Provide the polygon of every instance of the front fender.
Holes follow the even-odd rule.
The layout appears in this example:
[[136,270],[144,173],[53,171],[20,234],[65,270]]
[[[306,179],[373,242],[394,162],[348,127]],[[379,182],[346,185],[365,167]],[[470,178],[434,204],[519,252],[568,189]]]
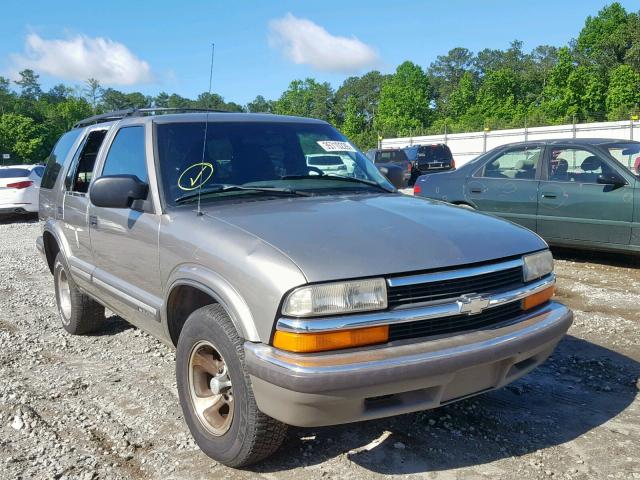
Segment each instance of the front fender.
[[216,272],[195,264],[181,264],[172,271],[168,278],[165,300],[161,309],[162,320],[169,339],[167,316],[167,306],[171,293],[176,287],[187,285],[197,288],[205,292],[217,301],[227,312],[241,337],[249,341],[255,342],[260,341],[253,316],[247,304],[239,293],[229,282]]

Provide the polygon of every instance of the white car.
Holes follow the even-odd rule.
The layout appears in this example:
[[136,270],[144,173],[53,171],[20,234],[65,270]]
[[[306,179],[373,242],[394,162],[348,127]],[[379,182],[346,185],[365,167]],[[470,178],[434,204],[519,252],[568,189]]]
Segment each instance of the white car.
[[40,165],[16,165],[12,166],[0,166],[0,215],[9,214],[31,213],[38,212],[39,204],[39,190],[42,177],[44,170],[44,166]]

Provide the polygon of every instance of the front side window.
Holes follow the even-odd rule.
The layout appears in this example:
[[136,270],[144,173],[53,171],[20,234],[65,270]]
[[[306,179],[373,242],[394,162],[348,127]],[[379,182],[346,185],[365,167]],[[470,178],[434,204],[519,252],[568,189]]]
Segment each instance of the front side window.
[[541,147],[533,147],[531,148],[524,148],[511,150],[504,152],[486,164],[482,170],[481,176],[489,178],[520,179],[535,179],[539,165],[541,154]]
[[66,133],[59,139],[48,159],[41,183],[40,188],[49,189],[53,188],[63,165],[64,161],[69,153],[74,143],[79,136],[82,130],[78,129]]
[[148,182],[148,178],[146,162],[144,126],[133,126],[131,127],[123,127],[117,133],[109,149],[102,172],[101,176],[112,175],[133,175],[143,182]]
[[67,190],[82,193],[86,193],[90,184],[96,159],[101,145],[108,130],[97,130],[89,133],[83,145],[74,158],[74,160],[65,180],[65,186]]
[[548,170],[548,180],[555,181],[583,183],[597,183],[598,176],[604,173],[611,173],[610,167],[598,156],[591,151],[579,148],[574,148],[552,147]]
[[640,176],[640,142],[621,142],[605,146],[611,156],[615,159],[628,170],[635,175]]
[[[288,189],[319,194],[340,191],[379,191],[393,188],[366,156],[357,150],[338,132],[329,125],[311,123],[267,122],[210,122],[205,130],[204,122],[187,123],[160,123],[155,127],[161,179],[165,200],[171,205],[188,201],[196,192],[205,193],[201,198],[206,201],[233,196],[268,194],[246,188]],[[227,187],[244,187],[231,190]]]

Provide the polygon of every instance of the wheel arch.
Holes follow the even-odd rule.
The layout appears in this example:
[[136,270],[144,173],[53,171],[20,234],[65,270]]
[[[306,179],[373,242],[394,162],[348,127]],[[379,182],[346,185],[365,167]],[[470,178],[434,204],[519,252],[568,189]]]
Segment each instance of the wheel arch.
[[216,273],[197,266],[189,266],[183,265],[175,271],[170,280],[162,312],[168,336],[176,346],[182,328],[188,317],[195,310],[209,304],[220,304],[228,314],[240,337],[250,341],[260,341],[254,322],[253,317],[246,303],[235,289],[225,280]]
[[46,223],[42,236],[45,256],[48,267],[53,275],[55,259],[58,253],[61,252],[67,257],[68,247],[64,241],[64,237],[59,234],[56,230],[56,227],[50,223]]

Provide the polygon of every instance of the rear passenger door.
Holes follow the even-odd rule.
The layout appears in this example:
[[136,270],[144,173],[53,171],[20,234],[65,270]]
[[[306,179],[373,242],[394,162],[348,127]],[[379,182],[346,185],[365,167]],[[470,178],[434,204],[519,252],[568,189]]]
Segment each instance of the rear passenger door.
[[625,245],[630,243],[633,212],[633,185],[617,186],[597,184],[598,175],[617,171],[613,164],[596,148],[584,146],[554,144],[549,146],[546,159],[545,178],[541,181],[538,211],[538,233],[549,241],[558,240],[575,240],[589,242],[619,244]]
[[528,144],[502,150],[482,165],[466,182],[466,195],[469,201],[482,211],[500,216],[524,226],[535,231],[537,227],[536,223],[537,203],[540,168],[543,149],[543,144]]
[[88,283],[93,269],[93,263],[88,224],[88,209],[89,205],[88,192],[88,187],[92,177],[97,156],[108,129],[98,128],[87,132],[80,146],[74,156],[66,173],[63,184],[62,211],[62,230],[70,249],[68,261],[76,279],[82,284]]
[[[133,208],[103,208],[91,204],[89,210],[91,244],[96,268],[93,277],[94,283],[109,300],[108,304],[117,312],[129,321],[154,333],[162,334],[159,313],[162,297],[159,271],[158,238],[160,215],[156,212],[150,188],[148,199]],[[149,183],[147,150],[145,125],[122,126],[116,133],[109,146],[98,176],[127,174],[137,176],[141,181]],[[149,157],[153,156],[149,148]]]

